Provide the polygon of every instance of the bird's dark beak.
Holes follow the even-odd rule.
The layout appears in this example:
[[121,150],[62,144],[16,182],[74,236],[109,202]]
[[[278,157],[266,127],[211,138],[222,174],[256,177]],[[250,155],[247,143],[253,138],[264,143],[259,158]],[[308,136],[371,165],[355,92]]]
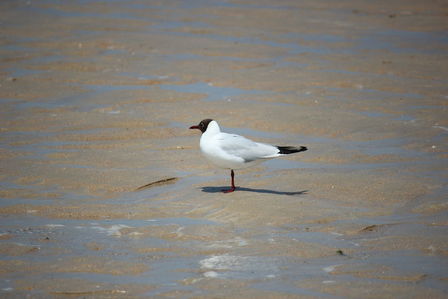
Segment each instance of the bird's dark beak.
[[192,126],[188,129],[196,129],[200,130],[199,126],[195,125],[193,126]]

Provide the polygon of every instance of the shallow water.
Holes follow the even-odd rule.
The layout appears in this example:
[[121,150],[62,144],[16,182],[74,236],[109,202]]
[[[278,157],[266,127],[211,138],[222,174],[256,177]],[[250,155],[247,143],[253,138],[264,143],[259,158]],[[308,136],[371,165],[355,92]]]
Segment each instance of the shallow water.
[[[39,2],[1,2],[2,32],[0,86],[1,119],[0,124],[0,294],[7,297],[107,297],[254,298],[273,297],[349,298],[446,297],[448,293],[447,186],[447,45],[445,8],[436,3],[393,2],[387,7],[374,3],[318,1],[311,2],[195,1],[150,2],[118,1],[49,1]],[[206,118],[214,118],[227,131],[272,144],[307,146],[309,150],[236,172],[237,191],[231,194],[220,193],[229,183],[229,171],[214,168],[201,158],[198,147],[199,134],[187,128]],[[146,190],[137,188],[154,182]]]

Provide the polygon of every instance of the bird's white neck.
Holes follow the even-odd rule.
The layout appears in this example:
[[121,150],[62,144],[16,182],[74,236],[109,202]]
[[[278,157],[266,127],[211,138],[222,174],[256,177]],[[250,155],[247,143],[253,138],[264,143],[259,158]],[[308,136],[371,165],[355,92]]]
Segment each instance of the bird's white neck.
[[208,126],[206,130],[203,134],[203,135],[207,136],[211,136],[221,132],[220,128],[217,122],[215,121],[211,121]]

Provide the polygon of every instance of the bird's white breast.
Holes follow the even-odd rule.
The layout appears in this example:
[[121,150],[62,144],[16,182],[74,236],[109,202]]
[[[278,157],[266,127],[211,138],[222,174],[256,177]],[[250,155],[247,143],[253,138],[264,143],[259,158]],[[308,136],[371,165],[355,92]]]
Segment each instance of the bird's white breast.
[[208,136],[204,133],[200,141],[200,148],[202,153],[207,160],[216,165],[222,168],[231,169],[237,169],[245,167],[244,159],[234,156],[229,154],[220,147],[219,141],[216,137],[218,136]]

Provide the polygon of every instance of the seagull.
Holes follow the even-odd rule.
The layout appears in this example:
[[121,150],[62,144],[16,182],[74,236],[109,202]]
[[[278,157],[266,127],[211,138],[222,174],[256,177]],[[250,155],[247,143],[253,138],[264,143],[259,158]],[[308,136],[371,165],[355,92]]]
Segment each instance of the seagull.
[[308,150],[305,146],[296,147],[292,146],[276,146],[268,144],[256,142],[239,135],[222,132],[217,122],[211,119],[204,119],[197,125],[192,126],[188,129],[199,129],[202,133],[200,140],[200,149],[205,158],[215,165],[222,168],[231,170],[231,188],[226,190],[221,190],[225,193],[233,192],[236,188],[234,182],[234,170],[239,169],[246,168],[267,160],[278,157]]

